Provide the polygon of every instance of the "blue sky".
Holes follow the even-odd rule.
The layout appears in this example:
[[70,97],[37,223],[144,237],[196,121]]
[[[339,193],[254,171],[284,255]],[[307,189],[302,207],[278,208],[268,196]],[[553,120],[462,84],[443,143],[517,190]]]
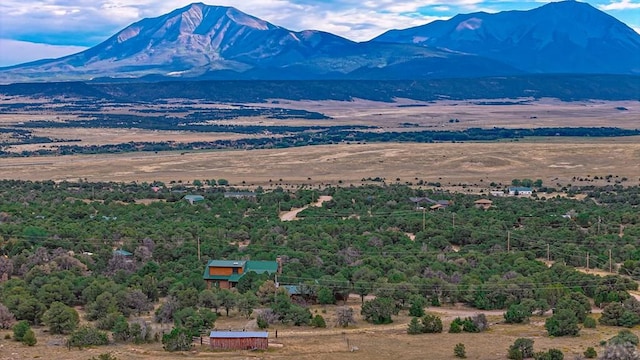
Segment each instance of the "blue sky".
[[[60,57],[98,44],[128,25],[143,18],[159,16],[195,1],[165,0],[161,1],[153,0],[3,0],[0,4],[0,67],[39,59]],[[328,31],[356,41],[368,40],[389,29],[410,27],[424,24],[437,19],[447,19],[459,13],[466,13],[478,11],[495,12],[506,10],[528,10],[542,5],[549,1],[533,0],[518,1],[500,0],[485,1],[479,0],[278,0],[203,0],[206,4],[232,6],[277,25],[294,30],[314,29]],[[610,14],[640,32],[640,0],[591,0],[586,2]]]

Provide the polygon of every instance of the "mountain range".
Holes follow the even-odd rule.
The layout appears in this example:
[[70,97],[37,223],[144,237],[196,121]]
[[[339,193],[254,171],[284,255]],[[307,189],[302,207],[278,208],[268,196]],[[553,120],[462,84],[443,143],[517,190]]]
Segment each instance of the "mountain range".
[[308,30],[296,32],[270,23],[232,8],[195,3],[155,18],[147,18],[130,25],[102,43],[82,52],[56,59],[47,59],[0,69],[0,82],[135,79],[258,79],[289,80],[354,79],[367,80],[455,78],[560,73],[613,74],[640,74],[640,35],[623,23],[585,3],[573,1],[546,4],[530,11],[510,11],[493,14],[481,13],[458,15],[449,20],[433,22],[422,26],[401,30],[391,30],[367,42],[355,42],[327,32]]

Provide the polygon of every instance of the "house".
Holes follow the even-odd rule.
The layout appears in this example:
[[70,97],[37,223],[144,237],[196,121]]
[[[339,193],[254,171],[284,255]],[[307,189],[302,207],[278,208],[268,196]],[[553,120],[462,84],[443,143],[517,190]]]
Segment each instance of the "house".
[[268,347],[268,332],[254,331],[211,331],[209,342],[212,349],[239,350],[266,350]]
[[203,201],[204,199],[205,198],[201,195],[187,195],[183,197],[186,200],[191,204],[193,205],[196,202]]
[[245,191],[243,192],[225,192],[224,195],[225,198],[238,199],[245,199],[249,200],[254,201],[258,198],[257,197],[256,193],[252,192]]
[[133,253],[130,252],[122,249],[118,249],[113,251],[113,254],[117,256],[129,257],[133,256]]
[[267,273],[272,274],[279,272],[279,266],[277,261],[260,261],[238,260],[210,260],[207,264],[204,272],[203,277],[209,289],[213,286],[225,289],[229,289],[235,287],[240,279],[247,273],[252,272],[259,274]]
[[508,190],[508,194],[511,195],[522,195],[520,196],[532,195],[533,191],[530,187],[509,187]]
[[410,197],[409,200],[410,201],[416,204],[416,209],[421,210],[423,209],[419,205],[419,204],[424,203],[428,203],[433,204],[430,208],[431,210],[438,209],[446,208],[452,204],[452,201],[446,200],[437,200],[431,199],[427,197]]
[[492,205],[492,201],[488,199],[480,199],[474,202],[476,208],[485,210],[489,209]]

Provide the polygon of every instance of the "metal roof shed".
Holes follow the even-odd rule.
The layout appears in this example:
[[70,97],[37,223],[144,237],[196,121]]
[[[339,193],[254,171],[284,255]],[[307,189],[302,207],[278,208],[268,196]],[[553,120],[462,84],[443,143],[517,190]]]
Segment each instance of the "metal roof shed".
[[210,336],[210,345],[212,349],[239,350],[266,350],[268,347],[268,332],[244,331],[211,331]]

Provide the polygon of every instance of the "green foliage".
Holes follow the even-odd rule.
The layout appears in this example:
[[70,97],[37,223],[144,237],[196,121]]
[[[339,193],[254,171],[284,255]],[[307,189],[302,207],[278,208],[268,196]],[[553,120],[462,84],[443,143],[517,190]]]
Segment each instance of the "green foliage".
[[174,318],[174,325],[186,331],[190,336],[198,336],[202,330],[212,328],[218,316],[209,309],[201,309],[197,310],[191,307],[186,308],[176,312]]
[[459,318],[457,318],[453,321],[451,322],[449,330],[449,333],[461,333],[462,331],[462,326],[461,322]]
[[388,324],[392,322],[392,316],[398,313],[398,311],[394,302],[392,299],[383,297],[376,297],[375,299],[365,302],[362,306],[361,313],[366,321],[370,322],[374,324]]
[[564,355],[561,350],[555,349],[551,349],[546,352],[543,351],[534,353],[532,357],[536,360],[562,360],[564,359]]
[[14,340],[19,342],[23,341],[23,339],[27,331],[31,330],[30,326],[28,322],[23,320],[17,323],[12,327]]
[[22,343],[28,346],[34,346],[37,342],[37,340],[34,331],[31,329],[29,329],[24,335],[22,339]]
[[592,359],[597,357],[597,353],[595,349],[593,347],[589,347],[584,351],[583,356],[584,354],[585,358]]
[[617,335],[608,340],[608,345],[618,345],[631,344],[636,347],[639,343],[639,337],[630,331],[625,329],[620,331]]
[[547,331],[550,336],[564,336],[569,335],[573,336],[578,335],[579,331],[578,323],[578,319],[575,314],[575,313],[570,310],[566,309],[561,309],[545,321],[545,327]]
[[443,330],[443,325],[440,317],[435,315],[427,314],[421,319],[422,327],[422,332],[427,333],[441,333]]
[[532,314],[530,309],[521,304],[512,304],[504,314],[504,316],[506,323],[522,323],[528,321],[528,320]]
[[326,328],[326,324],[325,320],[322,316],[318,314],[311,320],[311,326],[319,328]]
[[459,343],[455,345],[453,350],[454,354],[457,358],[466,358],[466,351],[465,346],[463,343]]
[[173,352],[176,351],[186,351],[191,349],[192,345],[192,336],[184,329],[178,327],[174,327],[171,332],[163,335],[162,340],[163,347],[165,351]]
[[413,335],[423,333],[423,328],[419,321],[417,317],[412,317],[412,318],[408,325],[407,332],[408,334]]
[[618,302],[615,302],[608,305],[604,308],[601,316],[599,320],[600,323],[606,325],[632,327],[640,323],[640,315],[629,309],[623,304]]
[[257,325],[259,329],[265,329],[269,327],[269,322],[264,317],[259,315],[256,320],[257,320]]
[[79,316],[76,310],[59,302],[53,302],[48,310],[43,314],[43,322],[48,326],[51,333],[54,334],[65,334],[75,330],[79,322]]
[[533,357],[534,352],[533,347],[534,342],[532,339],[524,338],[519,338],[509,347],[508,358],[511,359],[522,359],[529,358]]
[[586,317],[583,323],[583,326],[586,328],[596,328],[596,321],[594,318],[590,317]]
[[420,297],[414,297],[412,300],[411,305],[409,311],[409,315],[412,316],[417,317],[421,317],[425,315],[425,313],[424,309],[425,303],[424,298]]
[[333,292],[334,291],[327,287],[320,287],[320,288],[317,293],[317,300],[319,304],[335,304],[336,301],[335,296]]
[[80,327],[71,333],[68,339],[68,345],[71,347],[77,347],[80,349],[87,346],[93,346],[108,345],[108,338],[106,333],[95,328],[87,325]]

